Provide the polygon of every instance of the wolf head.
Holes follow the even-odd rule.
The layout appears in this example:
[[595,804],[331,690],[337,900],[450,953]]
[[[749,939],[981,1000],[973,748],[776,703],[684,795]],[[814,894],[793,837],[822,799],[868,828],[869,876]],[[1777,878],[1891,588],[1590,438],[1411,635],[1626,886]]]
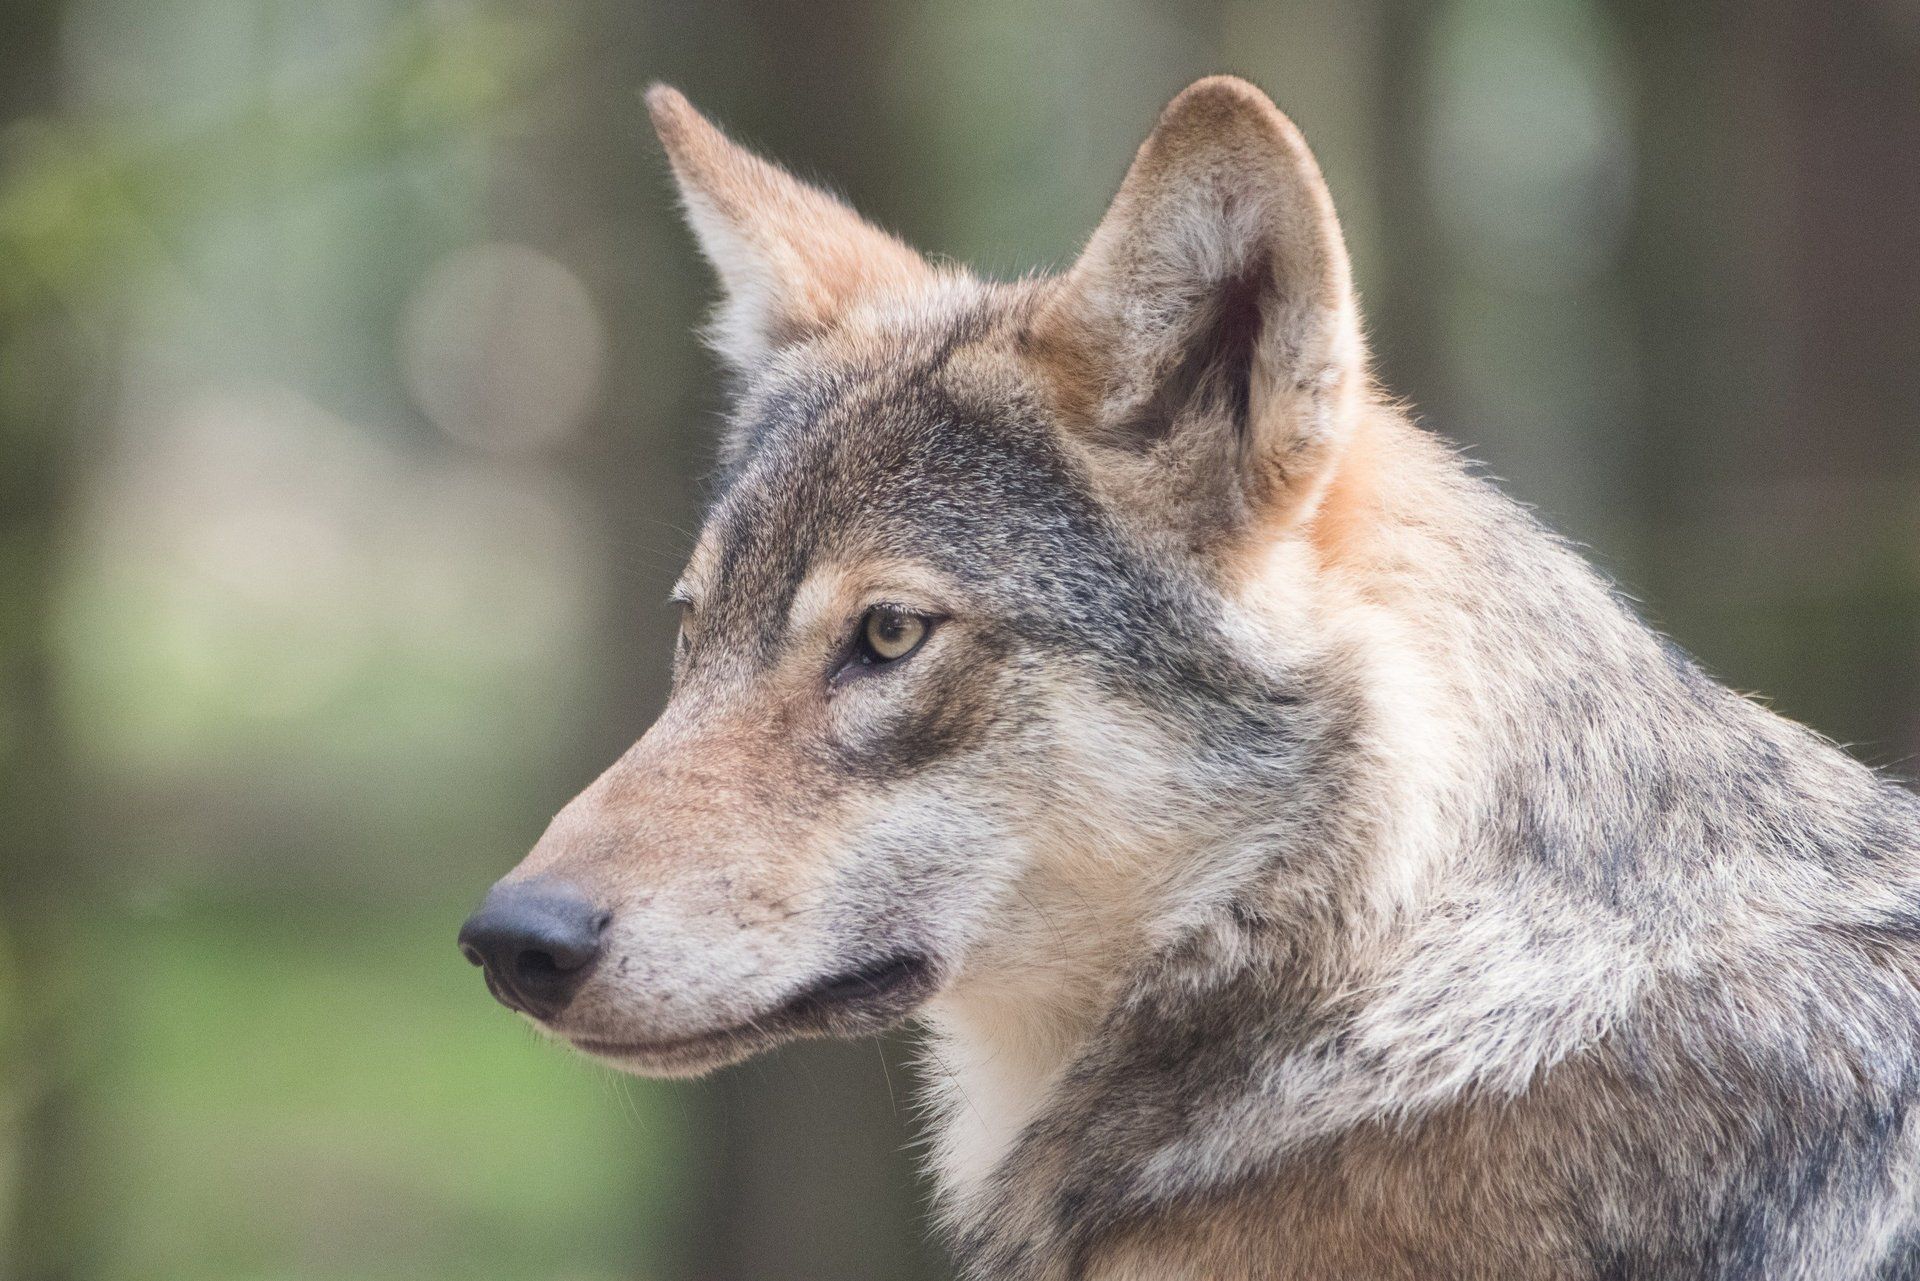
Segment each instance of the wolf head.
[[694,230],[725,291],[710,337],[741,386],[722,451],[722,483],[675,595],[683,614],[672,695],[657,724],[561,813],[462,933],[498,997],[589,1052],[641,1073],[699,1072],[794,1036],[873,1032],[942,1001],[1037,1009],[1098,1000],[1118,963],[1177,929],[1177,905],[1200,902],[1246,868],[1228,847],[1300,845],[1350,781],[1357,689],[1327,622],[1321,571],[1353,516],[1341,479],[1371,405],[1348,261],[1326,186],[1300,134],[1260,91],[1235,78],[1199,81],[1168,106],[1079,260],[1059,277],[998,285],[933,265],[838,202],[733,144],[670,88],[648,99]]

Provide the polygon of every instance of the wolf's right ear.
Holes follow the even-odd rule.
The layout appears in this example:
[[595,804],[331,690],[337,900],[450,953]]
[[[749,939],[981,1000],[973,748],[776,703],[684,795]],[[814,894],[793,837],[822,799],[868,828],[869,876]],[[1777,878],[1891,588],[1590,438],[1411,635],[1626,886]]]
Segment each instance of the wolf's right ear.
[[911,289],[933,274],[924,260],[904,243],[864,221],[842,202],[733,143],[674,89],[657,83],[645,95],[651,118],[672,166],[691,227],[722,284],[724,297],[708,335],[714,347],[737,371],[749,371],[780,347],[832,326],[841,315],[866,298]]
[[1223,76],[1198,81],[1172,101],[1139,151],[1112,205],[1079,259],[1037,311],[1030,344],[1068,420],[1110,476],[1198,541],[1259,526],[1275,530],[1310,516],[1340,460],[1365,389],[1365,358],[1346,252],[1327,187],[1302,136],[1261,91],[1245,81]]

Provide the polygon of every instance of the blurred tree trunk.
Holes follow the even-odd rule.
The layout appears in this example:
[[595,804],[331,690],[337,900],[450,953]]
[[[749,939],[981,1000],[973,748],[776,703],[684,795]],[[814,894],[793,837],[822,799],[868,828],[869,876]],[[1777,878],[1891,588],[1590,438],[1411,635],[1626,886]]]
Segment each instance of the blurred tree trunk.
[[[82,1188],[85,1161],[70,1033],[80,1000],[71,904],[86,884],[66,825],[73,790],[54,693],[54,613],[58,541],[73,481],[74,388],[87,385],[81,365],[67,344],[75,335],[66,323],[26,323],[53,303],[17,275],[27,264],[0,262],[14,278],[0,294],[0,1042],[0,1277],[10,1281],[51,1281],[84,1275],[90,1221]],[[56,105],[59,4],[41,0],[12,6],[0,35],[0,124],[48,112]]]
[[1746,63],[1743,85],[1778,87],[1764,147],[1778,168],[1785,209],[1768,246],[1777,253],[1776,298],[1790,380],[1767,425],[1780,474],[1767,483],[1841,528],[1842,553],[1854,556],[1853,581],[1811,603],[1826,621],[1802,652],[1822,667],[1839,660],[1851,686],[1833,692],[1834,732],[1858,743],[1871,760],[1908,762],[1920,751],[1920,431],[1920,256],[1913,252],[1920,202],[1920,9],[1876,0],[1834,0],[1818,5],[1766,0],[1757,8],[1727,5],[1726,22],[1739,39],[1762,45]]
[[1365,303],[1369,338],[1381,383],[1395,393],[1411,398],[1417,411],[1444,422],[1449,418],[1443,312],[1447,257],[1435,215],[1435,200],[1429,157],[1433,29],[1442,0],[1384,0],[1381,11],[1378,69],[1373,82],[1380,87],[1372,115],[1378,129],[1374,141],[1377,220],[1383,261]]
[[1920,401],[1910,357],[1920,346],[1920,264],[1909,250],[1920,215],[1920,24],[1896,6],[1858,0],[1812,5],[1786,0],[1673,7],[1653,0],[1613,0],[1609,10],[1628,43],[1635,82],[1639,197],[1629,267],[1644,382],[1637,453],[1648,534],[1643,563],[1654,602],[1676,633],[1733,683],[1777,695],[1779,708],[1849,742],[1872,761],[1904,760],[1920,748],[1920,552],[1913,495],[1920,476]]
[[90,1225],[80,1186],[84,1161],[71,1013],[84,1008],[71,929],[74,897],[85,885],[66,826],[72,790],[54,698],[51,631],[57,531],[70,486],[63,414],[28,419],[17,382],[57,383],[46,359],[59,353],[25,350],[26,343],[0,340],[0,359],[15,368],[0,374],[0,394],[10,402],[0,414],[5,466],[0,468],[0,724],[0,942],[0,1277],[8,1281],[47,1281],[84,1275],[78,1261]]

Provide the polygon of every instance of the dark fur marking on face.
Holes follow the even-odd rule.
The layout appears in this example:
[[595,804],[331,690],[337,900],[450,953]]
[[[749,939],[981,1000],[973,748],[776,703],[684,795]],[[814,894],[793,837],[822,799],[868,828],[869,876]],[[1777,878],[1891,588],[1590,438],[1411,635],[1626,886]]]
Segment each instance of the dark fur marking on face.
[[[876,675],[872,680],[910,682],[910,688],[897,696],[901,703],[883,734],[870,742],[827,741],[822,751],[826,764],[848,777],[882,782],[905,777],[968,749],[995,731],[1013,728],[1006,721],[1017,712],[1018,702],[1002,698],[994,687],[996,672],[1008,655],[1008,646],[988,633],[966,638],[964,653],[943,655],[920,672],[903,671]],[[849,691],[846,697],[861,697],[878,691]]]
[[822,361],[819,369],[806,378],[775,380],[757,390],[748,389],[736,398],[718,468],[709,480],[709,503],[715,503],[730,490],[769,432],[792,428],[829,417],[841,401],[862,386],[858,371],[842,370]]

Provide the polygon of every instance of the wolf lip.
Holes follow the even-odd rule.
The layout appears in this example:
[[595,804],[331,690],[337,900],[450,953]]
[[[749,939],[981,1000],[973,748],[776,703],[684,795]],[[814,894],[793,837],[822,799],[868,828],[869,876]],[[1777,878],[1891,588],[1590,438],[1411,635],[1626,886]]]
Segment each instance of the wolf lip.
[[726,1043],[741,1034],[744,1029],[725,1028],[686,1037],[655,1041],[622,1041],[592,1038],[573,1038],[571,1042],[575,1048],[584,1052],[612,1058],[658,1058],[676,1055]]
[[767,1014],[740,1024],[681,1037],[651,1041],[569,1037],[576,1049],[605,1058],[649,1062],[659,1065],[708,1063],[736,1058],[794,1036],[879,1031],[905,1015],[933,986],[933,967],[929,957],[916,953],[895,955],[832,976],[800,991]]
[[886,1003],[909,990],[923,987],[931,969],[928,959],[920,954],[901,954],[851,970],[824,980],[790,999],[782,1009],[783,1014],[804,1015],[849,1005]]

